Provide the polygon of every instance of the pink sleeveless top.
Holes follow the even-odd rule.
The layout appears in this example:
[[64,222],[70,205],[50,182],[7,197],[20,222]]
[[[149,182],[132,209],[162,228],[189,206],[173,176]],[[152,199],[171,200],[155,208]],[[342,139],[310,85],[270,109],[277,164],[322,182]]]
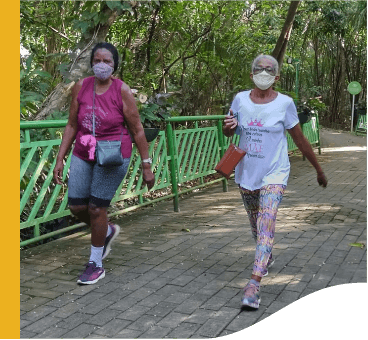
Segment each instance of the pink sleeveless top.
[[[112,83],[106,92],[100,95],[95,94],[95,134],[96,140],[121,140],[121,150],[123,158],[130,158],[132,149],[132,141],[127,129],[123,124],[124,120],[123,111],[123,105],[121,93],[122,81],[118,79],[112,79]],[[89,160],[89,147],[82,144],[80,140],[83,135],[93,135],[92,119],[93,115],[92,112],[93,98],[94,76],[83,79],[82,87],[78,94],[77,100],[79,104],[78,117],[78,124],[75,144],[73,152],[74,155],[84,160]]]

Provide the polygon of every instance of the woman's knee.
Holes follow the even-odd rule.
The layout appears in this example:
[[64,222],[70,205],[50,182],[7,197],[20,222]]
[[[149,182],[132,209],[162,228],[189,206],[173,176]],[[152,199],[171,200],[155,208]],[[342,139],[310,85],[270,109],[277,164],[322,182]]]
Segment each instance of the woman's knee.
[[77,216],[82,213],[84,213],[88,211],[88,206],[86,205],[72,205],[74,206],[69,206],[69,208],[71,212],[73,215]]
[[91,218],[97,218],[102,216],[106,214],[107,214],[107,208],[105,207],[99,207],[94,204],[91,204],[91,202],[88,206],[88,214],[89,214]]

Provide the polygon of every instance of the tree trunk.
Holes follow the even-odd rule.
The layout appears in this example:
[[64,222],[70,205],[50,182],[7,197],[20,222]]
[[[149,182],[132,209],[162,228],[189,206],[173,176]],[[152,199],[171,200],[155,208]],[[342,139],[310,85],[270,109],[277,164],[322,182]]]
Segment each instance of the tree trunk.
[[320,86],[320,79],[319,72],[318,61],[319,51],[318,38],[316,35],[314,38],[314,44],[313,42],[314,48],[314,53],[315,61],[314,59],[315,65],[315,83],[318,85],[316,86]]
[[[56,38],[54,33],[53,32],[50,36],[45,39],[46,49],[46,55],[52,54],[57,52],[56,47]],[[43,69],[47,72],[54,76],[55,70],[55,65],[52,61],[52,60],[51,56],[45,56],[44,64]]]
[[286,50],[287,44],[289,40],[293,23],[298,5],[299,5],[300,1],[291,1],[290,4],[287,16],[286,18],[281,32],[275,47],[272,53],[272,56],[276,58],[279,64],[279,69],[281,70],[283,60]]
[[337,89],[339,96],[338,95],[337,109],[338,114],[339,112],[340,118],[340,122],[343,123],[344,109],[344,105],[346,89],[346,71],[345,50],[343,36],[338,39],[339,46],[338,50],[340,51],[340,55],[339,59],[341,67],[341,75],[339,85]]
[[157,16],[161,7],[157,6],[155,10],[152,19],[151,24],[148,41],[147,44],[146,59],[147,57],[146,64],[146,72],[150,72],[151,54],[152,41],[156,26],[156,22]]
[[80,79],[90,75],[90,57],[93,46],[97,43],[104,41],[111,25],[116,19],[118,15],[117,11],[113,11],[104,4],[101,8],[101,11],[109,18],[105,24],[97,24],[97,26],[91,28],[84,34],[74,50],[75,57],[73,63],[69,66],[69,71],[64,74],[64,81],[58,84],[46,99],[36,116],[34,120],[42,120],[49,116],[52,112],[65,110],[69,106],[71,90],[74,84]]

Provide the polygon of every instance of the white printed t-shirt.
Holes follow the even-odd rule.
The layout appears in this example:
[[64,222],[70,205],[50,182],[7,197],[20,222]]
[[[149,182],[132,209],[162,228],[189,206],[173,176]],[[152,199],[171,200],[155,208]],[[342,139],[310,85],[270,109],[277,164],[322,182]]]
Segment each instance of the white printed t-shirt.
[[236,167],[235,172],[235,181],[240,187],[250,190],[256,190],[268,184],[280,184],[287,185],[290,169],[286,132],[286,129],[290,129],[297,125],[299,121],[295,105],[292,99],[288,96],[278,93],[277,97],[270,103],[262,104],[256,104],[251,101],[250,96],[250,91],[245,91],[237,94],[233,101],[231,108],[235,116],[238,115],[238,120],[239,124],[235,132],[236,134],[240,135],[239,147],[247,152],[245,156]]

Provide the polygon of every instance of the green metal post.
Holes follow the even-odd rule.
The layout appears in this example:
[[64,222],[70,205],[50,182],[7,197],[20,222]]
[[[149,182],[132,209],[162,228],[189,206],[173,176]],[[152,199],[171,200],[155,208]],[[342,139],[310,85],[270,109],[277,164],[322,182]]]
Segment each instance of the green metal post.
[[173,131],[171,122],[168,122],[166,126],[167,138],[168,150],[170,158],[170,172],[172,188],[172,192],[174,195],[174,211],[177,212],[179,211],[179,197],[178,193],[177,172],[176,165],[177,157],[176,150],[174,146],[174,139],[175,137]]
[[39,237],[40,235],[40,226],[38,222],[34,227],[34,238]]
[[[218,120],[217,122],[218,138],[219,144],[220,158],[221,160],[221,158],[225,152],[224,147],[224,137],[222,127],[222,120]],[[224,177],[222,181],[223,187],[223,192],[227,192],[228,190],[228,182],[226,178]]]
[[318,143],[317,143],[319,155],[321,155],[321,150],[320,135],[319,121],[319,117],[317,111],[316,114],[316,124]]
[[[305,135],[305,131],[304,133],[305,129],[305,125],[304,127],[305,124],[301,124],[301,127],[303,135]],[[303,153],[303,161],[307,160],[306,159],[305,155]]]

